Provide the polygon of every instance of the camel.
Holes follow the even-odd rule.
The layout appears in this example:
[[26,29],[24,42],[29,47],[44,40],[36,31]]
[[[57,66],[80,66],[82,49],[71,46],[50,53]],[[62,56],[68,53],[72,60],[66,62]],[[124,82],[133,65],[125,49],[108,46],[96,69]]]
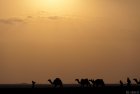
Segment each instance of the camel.
[[100,85],[101,87],[105,86],[103,79],[97,79],[95,80],[93,79],[88,81],[92,82],[93,86],[99,87]]
[[53,82],[51,79],[47,80],[53,85],[51,86],[58,87],[56,86],[60,87],[63,87],[63,84],[60,78],[56,78]]
[[138,79],[134,78],[133,80],[135,81],[137,85],[140,85],[140,79],[138,82]]
[[91,86],[89,80],[87,79],[81,79],[81,82],[79,79],[75,79],[75,81],[76,81],[83,87],[90,87]]

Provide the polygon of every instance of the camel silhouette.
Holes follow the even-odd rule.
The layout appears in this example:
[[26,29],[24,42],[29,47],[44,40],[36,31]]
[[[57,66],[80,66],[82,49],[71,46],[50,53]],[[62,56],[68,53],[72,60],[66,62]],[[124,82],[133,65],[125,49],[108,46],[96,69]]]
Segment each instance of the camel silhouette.
[[104,87],[105,85],[103,79],[95,79],[97,80],[92,79],[88,81],[92,82],[93,86],[98,87]]
[[86,77],[86,79],[80,79],[82,80],[76,79],[74,80],[78,82],[78,84],[79,84],[83,87],[90,87],[91,86],[89,81]]
[[36,82],[34,81],[32,81],[32,88],[36,88],[35,87]]
[[53,82],[50,78],[48,81],[53,85],[51,86],[58,87],[63,87],[63,84],[60,78],[56,78]]
[[135,81],[137,85],[140,85],[140,79],[138,82],[138,79],[134,78],[133,80]]

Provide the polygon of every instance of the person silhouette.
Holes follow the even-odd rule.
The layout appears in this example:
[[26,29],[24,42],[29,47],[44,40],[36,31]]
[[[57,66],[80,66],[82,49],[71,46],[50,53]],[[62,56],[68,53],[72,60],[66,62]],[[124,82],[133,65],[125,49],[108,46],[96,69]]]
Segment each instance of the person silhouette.
[[127,86],[130,87],[131,85],[131,81],[128,77],[127,79]]
[[122,88],[124,84],[122,80],[120,80],[120,85]]
[[34,81],[32,81],[32,88],[36,88],[35,87],[36,82]]

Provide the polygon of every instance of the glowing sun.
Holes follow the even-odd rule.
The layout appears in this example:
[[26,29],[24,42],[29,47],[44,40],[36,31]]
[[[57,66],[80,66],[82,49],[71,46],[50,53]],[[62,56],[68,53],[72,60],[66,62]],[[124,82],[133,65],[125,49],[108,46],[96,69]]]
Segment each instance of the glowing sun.
[[57,6],[61,6],[66,4],[67,2],[67,0],[42,0],[42,3],[46,3],[50,5],[51,6],[55,6],[53,7]]
[[32,0],[32,5],[36,7],[35,8],[39,9],[40,10],[45,10],[53,12],[59,12],[60,13],[69,11],[73,11],[74,10],[74,6],[75,6],[77,0]]
[[49,8],[69,8],[66,6],[69,6],[72,2],[74,0],[36,0],[36,4],[40,6],[40,7]]

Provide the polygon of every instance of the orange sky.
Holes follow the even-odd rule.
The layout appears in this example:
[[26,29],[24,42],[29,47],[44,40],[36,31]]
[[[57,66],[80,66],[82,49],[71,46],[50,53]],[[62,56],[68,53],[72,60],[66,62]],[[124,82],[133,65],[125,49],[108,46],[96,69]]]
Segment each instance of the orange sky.
[[102,78],[108,83],[117,83],[121,79],[125,81],[127,77],[134,78],[140,78],[140,12],[140,0],[123,0],[119,1],[105,0],[0,0],[0,83],[20,83],[25,82],[30,83],[32,79],[40,83],[48,83],[46,79],[52,78],[59,77],[63,79],[65,83],[77,83],[73,80],[76,78]]

